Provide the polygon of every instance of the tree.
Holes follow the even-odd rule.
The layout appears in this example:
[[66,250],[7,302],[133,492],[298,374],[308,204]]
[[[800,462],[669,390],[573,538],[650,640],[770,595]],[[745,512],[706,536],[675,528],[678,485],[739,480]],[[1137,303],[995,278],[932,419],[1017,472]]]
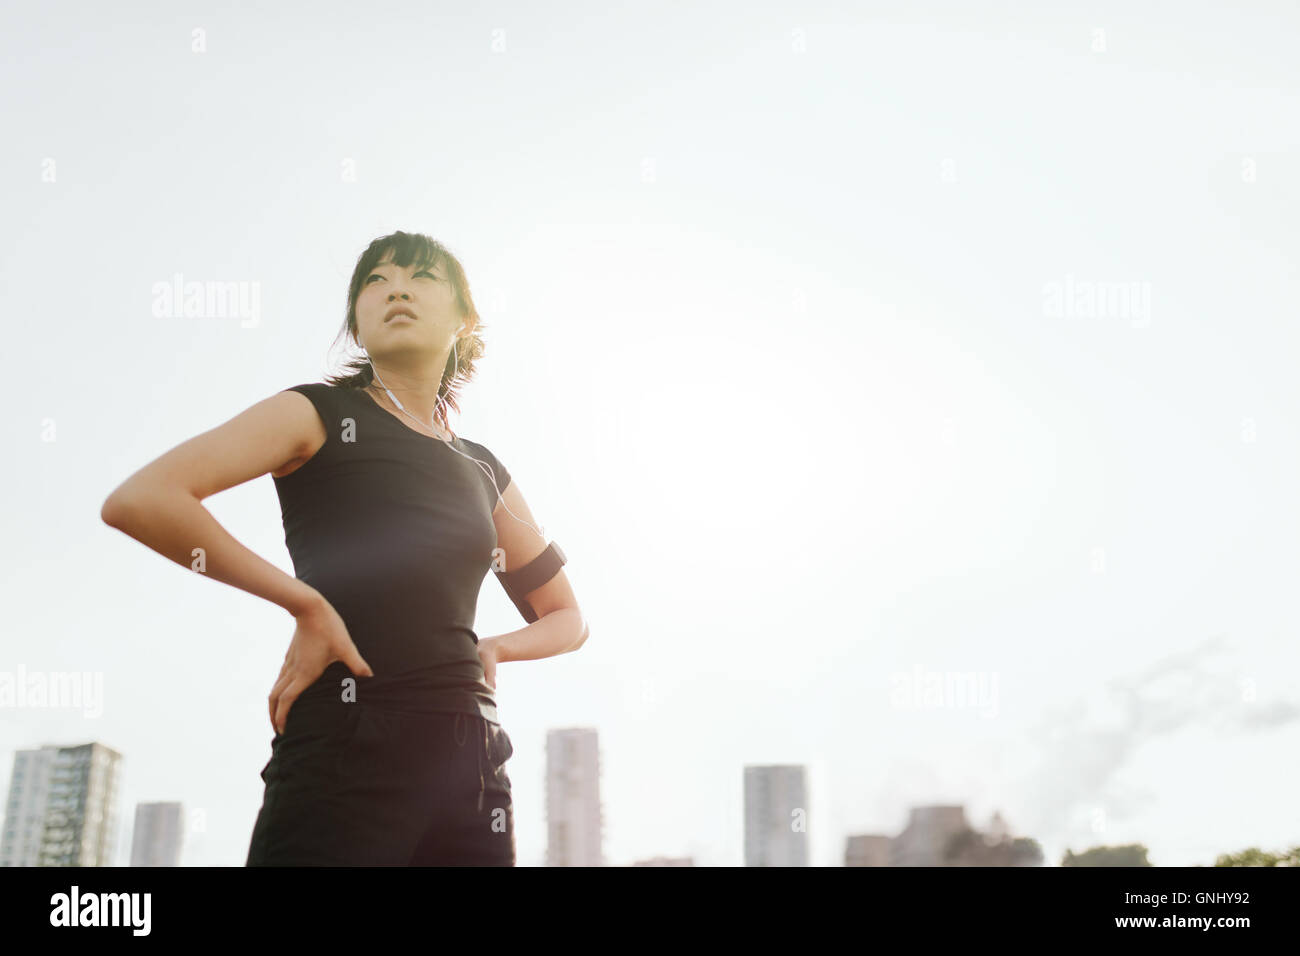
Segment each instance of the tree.
[[953,835],[945,847],[942,866],[979,866],[983,867],[1038,866],[1043,864],[1044,856],[1040,845],[1031,838],[1012,838],[1008,835],[996,836],[986,836],[968,828]]
[[1235,854],[1223,854],[1217,857],[1214,866],[1219,867],[1300,866],[1300,845],[1297,845],[1282,853],[1272,853],[1263,851],[1256,847],[1252,847]]
[[1154,866],[1147,858],[1148,848],[1140,843],[1115,846],[1099,846],[1090,848],[1077,855],[1068,848],[1061,862],[1061,866],[1078,867],[1139,867]]

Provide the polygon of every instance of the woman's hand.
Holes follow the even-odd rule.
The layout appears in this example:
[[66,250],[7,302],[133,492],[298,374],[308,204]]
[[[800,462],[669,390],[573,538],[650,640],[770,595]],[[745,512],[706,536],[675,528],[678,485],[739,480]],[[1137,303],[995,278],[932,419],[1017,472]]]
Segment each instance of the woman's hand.
[[361,656],[350,636],[341,617],[323,595],[295,616],[297,625],[278,679],[269,695],[269,710],[273,728],[282,735],[291,706],[304,689],[312,684],[333,661],[340,660],[357,676],[374,676],[373,672]]
[[499,649],[496,637],[486,637],[479,640],[477,646],[478,653],[483,667],[486,682],[495,690],[496,686],[495,672],[496,666],[499,661]]

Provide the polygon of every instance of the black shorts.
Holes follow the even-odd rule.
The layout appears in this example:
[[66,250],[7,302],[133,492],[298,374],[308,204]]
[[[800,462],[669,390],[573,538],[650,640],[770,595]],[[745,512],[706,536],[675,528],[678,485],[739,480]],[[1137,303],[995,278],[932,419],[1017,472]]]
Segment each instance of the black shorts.
[[500,725],[474,714],[408,715],[357,703],[299,700],[291,706],[284,732],[272,738],[272,756],[261,772],[265,787],[263,803],[254,826],[246,866],[397,866],[516,865],[511,784],[503,766],[514,751],[509,737]]

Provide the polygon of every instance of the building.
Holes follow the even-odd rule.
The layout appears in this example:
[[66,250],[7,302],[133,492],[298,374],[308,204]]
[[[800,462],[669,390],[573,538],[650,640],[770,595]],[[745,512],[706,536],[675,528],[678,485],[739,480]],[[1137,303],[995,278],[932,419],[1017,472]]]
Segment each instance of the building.
[[911,809],[908,822],[905,828],[892,842],[892,866],[938,866],[946,864],[944,854],[949,841],[956,835],[970,829],[962,806],[918,806]]
[[669,857],[659,856],[643,860],[635,861],[630,866],[694,866],[694,857]]
[[969,826],[962,806],[935,805],[911,808],[906,828],[895,837],[876,834],[850,836],[846,842],[845,866],[1024,866],[1041,865],[1041,850],[1035,841],[1026,838],[1016,839],[1000,812],[994,812],[983,834]]
[[887,867],[892,865],[892,838],[882,835],[857,835],[848,837],[846,848],[844,866]]
[[97,742],[71,747],[48,746],[16,752],[7,804],[3,833],[0,837],[0,866],[111,866],[117,826],[116,810],[121,754]]
[[131,866],[149,866],[172,867],[179,866],[183,839],[183,818],[182,805],[178,802],[137,803],[132,839]]
[[547,866],[603,866],[603,816],[600,795],[600,764],[597,731],[591,727],[549,730],[546,747],[546,764]]
[[744,849],[746,866],[809,866],[809,856],[806,772],[802,765],[768,765],[764,766],[745,766],[744,771]]

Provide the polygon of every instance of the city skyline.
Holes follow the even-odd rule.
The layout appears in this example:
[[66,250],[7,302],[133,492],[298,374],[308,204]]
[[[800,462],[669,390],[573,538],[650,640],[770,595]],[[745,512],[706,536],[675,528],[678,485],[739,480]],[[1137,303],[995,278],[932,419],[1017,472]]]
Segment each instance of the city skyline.
[[[184,866],[185,833],[203,825],[177,801],[137,802],[130,831],[119,832],[119,822],[125,819],[116,801],[123,755],[96,741],[70,745],[48,745],[14,753],[13,772],[0,828],[0,866],[51,866],[78,865],[115,866],[116,847],[129,847],[130,866]],[[1066,862],[1045,860],[1033,835],[1018,834],[998,810],[983,828],[969,819],[964,804],[912,806],[906,824],[897,834],[845,834],[842,866],[1058,866]],[[548,734],[547,866],[696,866],[696,857],[661,854],[628,861],[609,861],[603,850],[604,807],[600,796],[598,732],[593,728],[552,728]],[[808,866],[807,837],[809,826],[806,769],[803,765],[752,765],[741,768],[745,784],[745,866]],[[1143,844],[1112,845],[1099,842],[1066,850],[1075,856],[1092,851],[1131,851]],[[1251,847],[1215,855],[1235,855],[1249,850],[1285,854],[1294,847]],[[975,838],[961,850],[951,841],[961,833]],[[69,817],[70,804],[86,808]],[[1146,860],[1146,852],[1125,858]]]
[[[0,755],[55,741],[102,741],[125,756],[120,804],[177,801],[204,827],[184,834],[192,865],[241,864],[258,810],[273,732],[266,706],[294,629],[285,610],[167,559],[100,520],[105,497],[148,461],[287,388],[338,371],[350,274],[371,240],[401,230],[431,234],[461,259],[481,315],[486,349],[450,425],[497,455],[566,561],[591,636],[576,653],[499,666],[495,703],[515,750],[509,761],[520,865],[541,865],[547,854],[547,732],[558,727],[598,729],[605,860],[693,859],[700,866],[744,861],[744,766],[806,767],[809,865],[839,865],[847,836],[901,833],[914,806],[963,806],[972,821],[1000,813],[1054,861],[1087,845],[1144,843],[1159,865],[1209,864],[1219,853],[1300,843],[1291,755],[1300,745],[1300,621],[1289,595],[1300,572],[1300,377],[1295,376],[1300,144],[1288,117],[1300,92],[1299,9],[1283,3],[1167,11],[1106,2],[1080,11],[1007,0],[981,5],[722,4],[688,9],[403,6],[375,19],[327,1],[262,9],[161,9],[126,26],[115,7],[15,5],[0,36],[8,148],[0,156],[0,259],[14,360],[3,440],[5,642],[0,660]],[[202,501],[219,524],[250,551],[292,575],[274,481],[266,475]],[[490,638],[524,626],[509,598],[490,580],[479,592],[475,634]],[[430,112],[372,88],[377,75],[455,91]],[[83,693],[76,706],[40,702],[70,685]],[[420,45],[420,57],[393,59],[394,37]]]

